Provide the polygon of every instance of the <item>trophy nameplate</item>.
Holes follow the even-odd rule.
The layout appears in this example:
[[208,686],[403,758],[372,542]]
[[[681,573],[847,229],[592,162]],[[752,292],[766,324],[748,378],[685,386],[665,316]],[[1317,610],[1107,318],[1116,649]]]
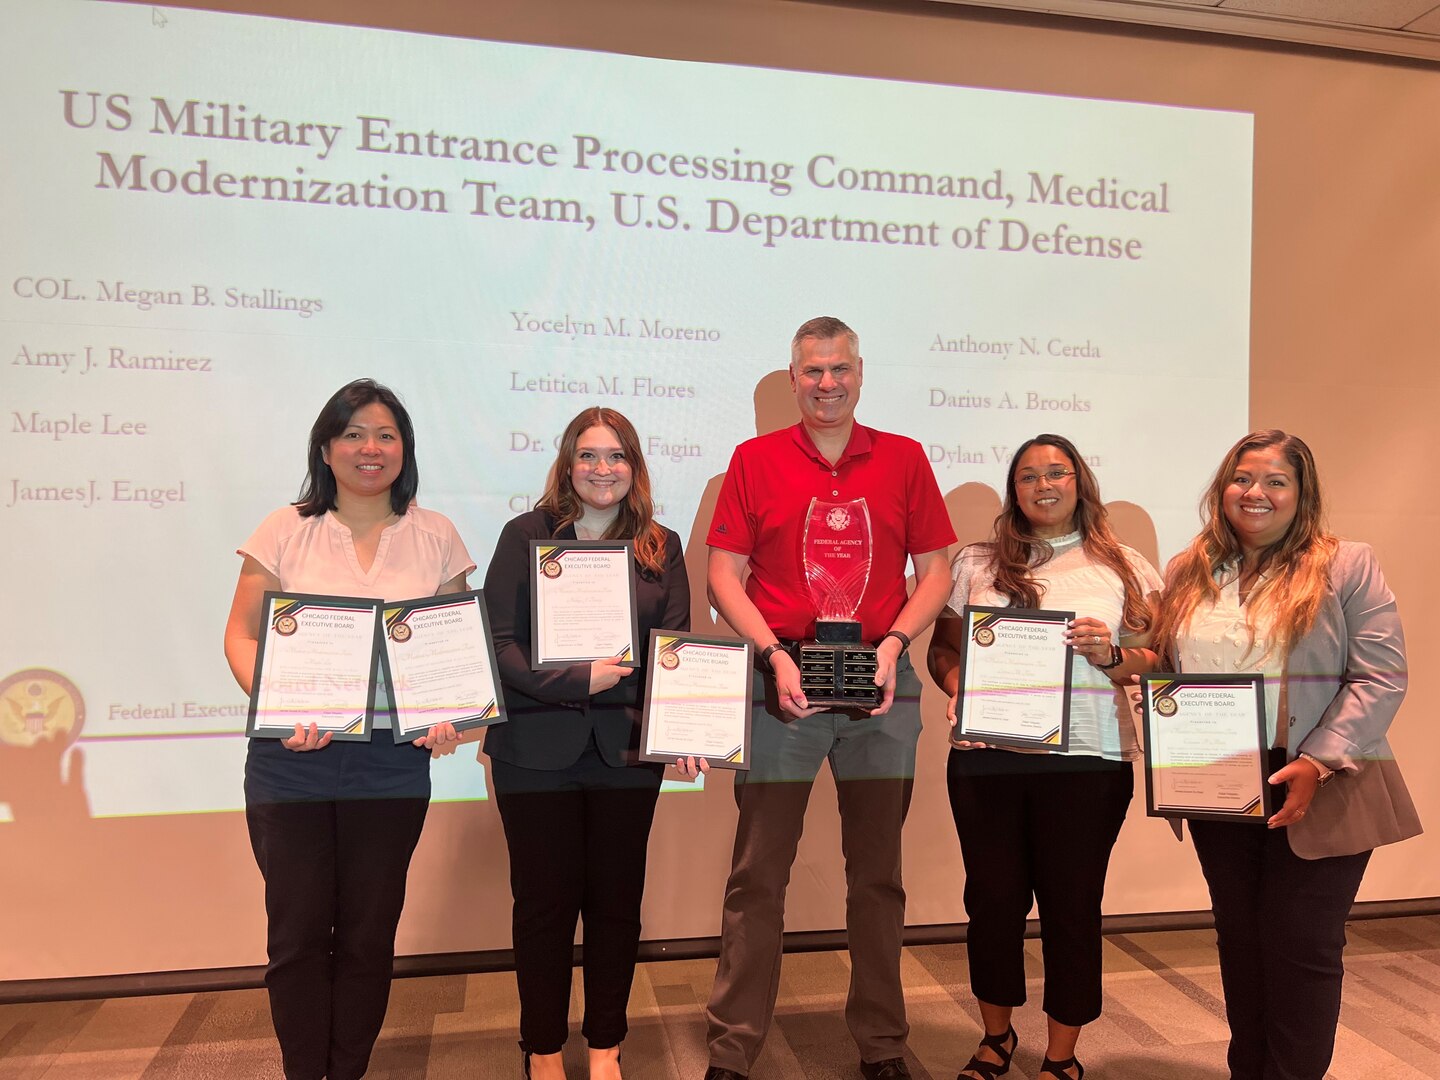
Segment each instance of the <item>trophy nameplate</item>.
[[869,579],[872,547],[870,522],[865,499],[842,503],[823,502],[816,497],[809,506],[803,540],[802,557],[807,587],[817,615],[814,637],[799,644],[796,660],[800,671],[802,691],[811,706],[868,710],[879,705],[882,690],[873,683],[878,666],[875,647],[861,639],[861,623],[854,617]]

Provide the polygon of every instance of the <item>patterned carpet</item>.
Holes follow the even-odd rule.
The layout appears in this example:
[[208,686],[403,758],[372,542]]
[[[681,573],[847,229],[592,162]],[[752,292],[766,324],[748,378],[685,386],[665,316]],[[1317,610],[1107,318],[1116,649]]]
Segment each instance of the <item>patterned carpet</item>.
[[[242,991],[0,1006],[0,1080],[195,1080],[282,1077],[263,991]],[[1105,1015],[1087,1029],[1079,1049],[1091,1080],[1224,1080],[1225,1027],[1211,932],[1173,931],[1107,937]],[[1344,1009],[1332,1080],[1428,1080],[1440,1076],[1440,916],[1352,922]],[[517,1007],[512,974],[398,979],[369,1075],[373,1079],[518,1078]],[[858,1080],[857,1059],[842,1016],[848,969],[845,953],[794,954],[786,957],[776,1021],[754,1080]],[[706,1064],[703,1009],[713,974],[713,960],[645,964],[636,979],[625,1056],[626,1080],[700,1080]],[[910,1063],[915,1077],[952,1079],[980,1036],[978,1017],[968,996],[963,945],[909,947],[902,958],[911,1026]],[[1044,1024],[1035,977],[1029,1004],[1016,1015],[1021,1044],[1009,1077],[1033,1080],[1039,1067]],[[572,1080],[584,1080],[583,1044],[577,1033],[566,1049]],[[1029,941],[1026,950],[1033,977],[1040,975],[1038,941]]]

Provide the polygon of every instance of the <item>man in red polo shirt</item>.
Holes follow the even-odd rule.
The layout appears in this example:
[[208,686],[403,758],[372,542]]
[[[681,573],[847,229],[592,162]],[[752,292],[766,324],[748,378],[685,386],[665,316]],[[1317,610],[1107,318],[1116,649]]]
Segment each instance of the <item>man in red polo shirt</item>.
[[[908,1032],[899,969],[906,901],[901,879],[901,829],[910,801],[920,720],[920,683],[906,654],[910,640],[933,622],[951,591],[945,549],[956,539],[929,463],[917,441],[855,423],[864,370],[856,333],[838,319],[821,317],[802,324],[792,342],[790,376],[802,419],[798,425],[744,442],[732,455],[709,533],[708,587],[715,606],[731,627],[754,642],[759,662],[753,704],[751,770],[735,776],[739,821],[723,913],[721,955],[708,1013],[710,1063],[706,1080],[735,1080],[748,1076],[768,1030],[779,982],[785,893],[814,776],[827,757],[836,782],[847,876],[847,926],[852,972],[846,1015],[866,1080],[900,1080],[910,1075],[903,1059]],[[826,710],[808,705],[788,643],[812,636],[816,616],[805,581],[802,547],[808,508],[816,497],[826,502],[865,500],[871,527],[871,570],[857,613],[865,640],[877,644],[881,705],[869,713]],[[915,567],[915,591],[906,595],[906,557]]]

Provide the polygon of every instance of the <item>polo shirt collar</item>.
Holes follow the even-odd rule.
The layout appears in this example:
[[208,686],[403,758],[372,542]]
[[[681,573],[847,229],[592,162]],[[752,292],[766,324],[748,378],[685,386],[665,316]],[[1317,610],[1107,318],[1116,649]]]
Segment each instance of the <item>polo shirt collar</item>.
[[[851,435],[843,452],[835,464],[836,468],[854,458],[869,454],[872,449],[872,430],[856,422],[853,426]],[[803,423],[798,423],[791,428],[792,439],[805,455],[829,469],[831,465],[816,448]]]

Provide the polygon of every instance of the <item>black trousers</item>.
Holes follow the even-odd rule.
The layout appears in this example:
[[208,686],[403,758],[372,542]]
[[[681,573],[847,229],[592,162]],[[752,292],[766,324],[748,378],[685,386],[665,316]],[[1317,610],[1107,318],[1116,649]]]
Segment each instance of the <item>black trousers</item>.
[[403,906],[408,866],[423,825],[429,801],[417,797],[252,804],[245,810],[252,846],[265,883],[268,963],[265,980],[287,1080],[357,1080],[364,1075],[388,1005],[396,929]]
[[620,1045],[628,1030],[626,1014],[637,954],[648,841],[661,779],[660,766],[611,767],[601,759],[593,742],[575,764],[563,770],[534,770],[492,760],[492,780],[509,850],[513,903],[513,944],[521,1012],[521,1047],[537,1055],[560,1052],[568,1036],[568,1012],[577,918],[584,921],[582,952],[585,1009],[582,1032],[591,1048],[602,1049]]
[[1132,764],[1094,757],[1012,753],[1006,750],[951,750],[947,771],[948,788],[966,872],[964,899],[969,919],[967,941],[972,991],[981,1002],[1017,1007],[1025,1003],[1024,932],[1032,901],[1038,904],[1045,972],[1043,1007],[1048,1016],[1065,1025],[1083,1026],[1101,1013],[1102,902],[1109,857],[1134,792]]
[[1341,1002],[1345,924],[1372,853],[1313,860],[1301,859],[1292,852],[1285,832],[1237,823],[1190,821],[1191,833],[1211,895],[1217,934],[1222,982],[1231,1037],[1228,1058],[1232,1080],[1322,1080],[1331,1061]]

